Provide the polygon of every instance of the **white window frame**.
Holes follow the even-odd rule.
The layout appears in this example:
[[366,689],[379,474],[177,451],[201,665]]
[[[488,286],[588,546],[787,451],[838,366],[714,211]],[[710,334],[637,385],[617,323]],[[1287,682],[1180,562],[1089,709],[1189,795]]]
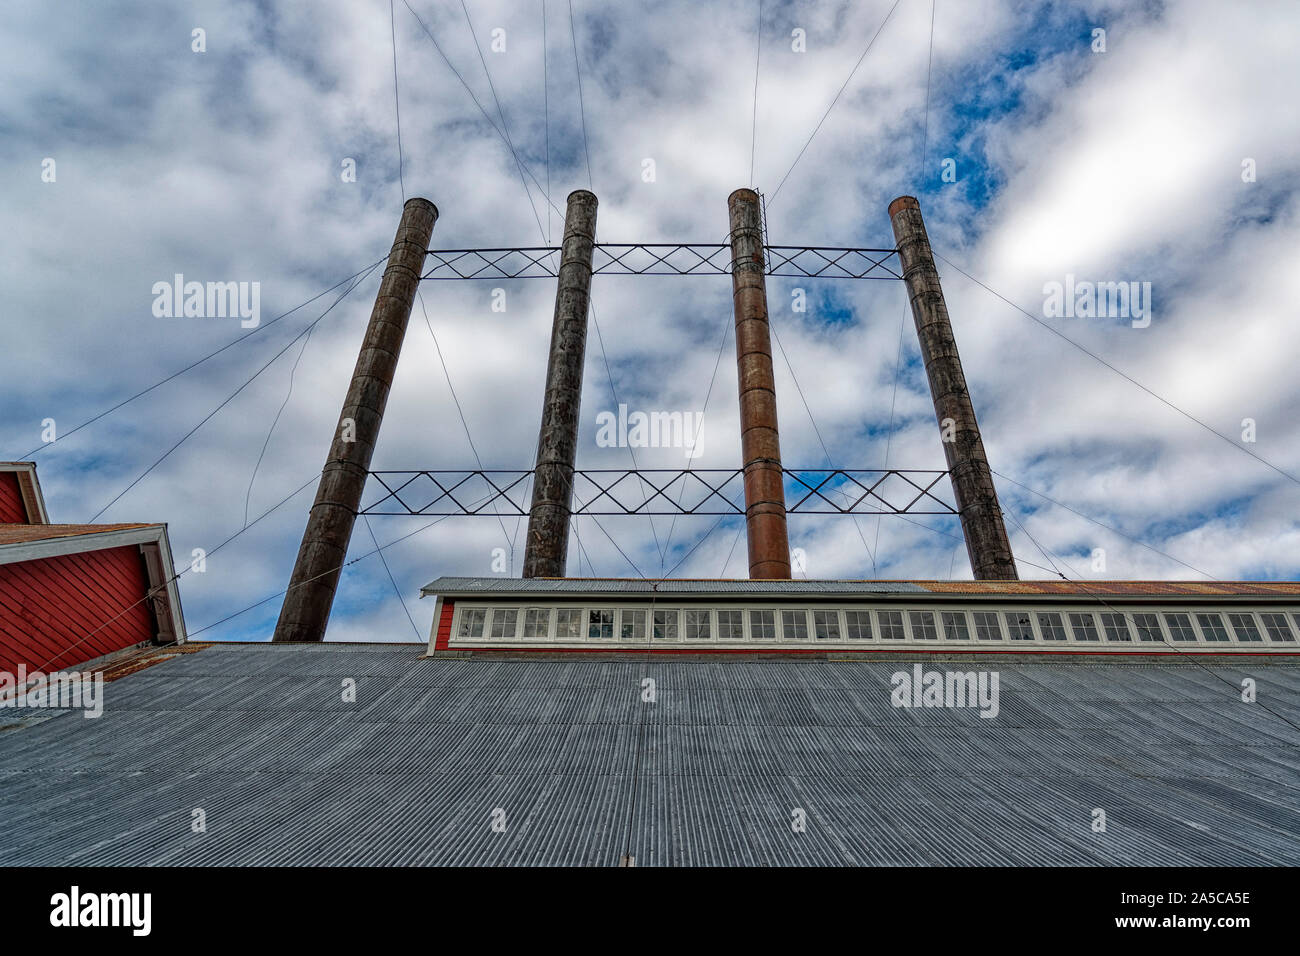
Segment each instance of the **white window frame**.
[[[1138,643],[1134,626],[1128,612],[1106,609],[1097,613],[1097,621],[1101,625],[1100,636],[1103,642],[1113,645],[1133,645]],[[1111,637],[1106,620],[1107,615],[1115,615],[1117,614],[1128,638],[1124,639],[1116,639]]]
[[[875,609],[874,617],[876,640],[883,644],[911,643],[907,610],[900,606]],[[885,636],[886,631],[883,621],[883,615],[888,613],[897,613],[900,617],[903,634],[902,639]]]
[[[717,633],[715,609],[710,607],[690,606],[681,608],[679,623],[679,631],[682,641],[690,643],[699,642],[715,643]],[[688,616],[701,613],[704,617],[704,626],[707,631],[706,637],[688,637]]]
[[[965,608],[955,609],[937,607],[940,641],[944,643],[951,642],[952,646],[961,647],[973,646],[975,642],[974,633],[971,620]],[[947,632],[947,626],[943,619],[944,614],[950,614],[958,616],[966,633],[966,638],[949,638]]]
[[[1048,647],[1068,645],[1072,640],[1072,634],[1065,610],[1053,608],[1035,609],[1031,615],[1036,632],[1044,645]],[[1063,636],[1059,638],[1048,638],[1042,622],[1038,619],[1040,615],[1053,614],[1057,617]]]
[[[618,640],[619,633],[618,629],[619,607],[598,605],[584,607],[582,633],[582,640],[597,644],[607,644],[614,645]],[[606,613],[610,613],[610,622],[611,632],[610,637],[592,637],[591,632],[592,623],[591,618],[592,613]],[[603,621],[598,626],[603,627]]]
[[[1230,610],[1225,614],[1230,639],[1243,646],[1264,646],[1270,642],[1265,628],[1256,613],[1249,610]],[[1231,619],[1235,616],[1243,616],[1249,619],[1255,631],[1256,639],[1252,640],[1241,638],[1236,623]]]
[[[855,644],[867,644],[874,645],[878,643],[879,639],[872,610],[865,606],[855,606],[843,609],[842,620],[844,625],[841,632],[844,641]],[[865,616],[866,626],[869,633],[867,637],[850,637],[848,631],[848,613],[860,615],[855,621],[860,624],[862,616]]]
[[[1286,651],[1300,649],[1300,609],[1294,606],[1246,605],[1141,605],[1111,609],[1111,605],[974,603],[965,605],[943,602],[916,605],[896,601],[844,604],[764,604],[680,605],[540,603],[536,599],[495,604],[488,600],[455,602],[450,643],[473,645],[488,642],[508,645],[551,641],[562,644],[632,644],[641,639],[622,637],[624,622],[632,612],[644,617],[647,641],[654,644],[796,646],[813,645],[867,647],[914,645],[925,647],[1006,648],[1031,641],[1010,641],[1007,614],[1028,616],[1034,644],[1044,649],[1147,650],[1186,648]],[[1122,613],[1131,641],[1110,641],[1101,614]],[[1066,631],[1066,641],[1046,641],[1039,614],[1059,614]],[[1069,615],[1089,615],[1097,631],[1098,641],[1079,641]],[[980,640],[973,614],[990,613],[998,626],[998,640]],[[652,638],[654,614],[676,616],[675,638]],[[1207,641],[1200,615],[1218,615],[1228,641]],[[589,637],[591,614],[611,615],[612,638]],[[525,637],[525,624],[531,611],[546,613],[546,636]],[[970,637],[964,642],[947,638],[943,615],[957,615]],[[686,614],[704,614],[710,637],[687,637]],[[1174,641],[1169,615],[1186,615],[1193,641]],[[1261,641],[1241,641],[1231,615],[1242,615],[1259,633]],[[915,614],[932,614],[936,639],[921,639],[912,619]],[[785,617],[801,614],[808,638],[785,638]],[[722,637],[721,613],[740,614],[740,637]],[[1142,641],[1136,617],[1151,614],[1157,627],[1158,640]],[[1262,615],[1278,615],[1292,641],[1274,640]],[[774,630],[773,638],[755,637],[753,615],[771,616]],[[849,615],[864,615],[871,637],[850,638]],[[579,631],[577,637],[560,635],[561,615],[577,615]],[[498,637],[490,636],[508,611],[515,614],[514,632]],[[896,614],[902,624],[901,637],[884,638],[886,616]],[[482,615],[482,633],[478,636],[461,633],[467,616]],[[819,616],[831,625],[838,636],[817,638]]]
[[[906,611],[906,628],[909,640],[920,642],[927,646],[938,645],[943,639],[941,634],[942,626],[936,611],[932,608],[913,608]],[[913,615],[929,615],[930,619],[929,626],[934,636],[930,638],[923,638],[918,636],[916,622],[913,621]]]
[[[485,630],[485,639],[492,641],[518,641],[522,627],[522,606],[515,604],[506,605],[490,606],[487,626]],[[497,623],[497,617],[500,612],[514,611],[514,624],[512,633],[498,636],[493,633]]]
[[[1203,608],[1192,612],[1192,617],[1199,636],[1202,643],[1211,646],[1233,645],[1237,643],[1231,630],[1225,614],[1222,610],[1211,608]],[[1206,631],[1200,620],[1200,615],[1217,615],[1226,639],[1222,640],[1212,639],[1206,636]]]
[[[489,639],[488,621],[490,608],[486,607],[470,607],[466,608],[459,605],[455,607],[456,617],[451,630],[454,639],[477,640],[484,640]],[[464,627],[465,615],[474,612],[482,613],[481,631],[478,635],[468,634],[461,634],[460,630]]]
[[[1004,645],[1009,643],[1003,626],[1002,609],[998,608],[980,606],[973,609],[971,613],[971,632],[972,646]],[[975,617],[980,613],[987,613],[992,615],[996,623],[998,634],[997,638],[990,639],[981,637],[979,633],[979,623]]]
[[[1161,618],[1161,622],[1170,643],[1176,647],[1194,644],[1198,645],[1203,643],[1200,631],[1195,618],[1195,611],[1186,611],[1169,608],[1161,608],[1158,612]],[[1180,614],[1188,618],[1193,637],[1192,641],[1186,641],[1175,638],[1173,628],[1165,616]]]
[[[580,605],[556,605],[552,614],[551,631],[554,640],[562,642],[574,642],[586,640],[587,616],[587,607]],[[577,625],[576,634],[562,636],[560,632],[560,624],[561,612],[571,611],[577,614]]]
[[[1091,608],[1082,610],[1077,608],[1067,610],[1066,622],[1072,643],[1082,646],[1093,647],[1105,646],[1104,630],[1101,626],[1100,620],[1095,609]],[[1071,618],[1076,615],[1081,616],[1086,615],[1091,621],[1093,631],[1096,635],[1096,640],[1091,640],[1078,636],[1075,623]]]
[[[842,643],[848,640],[845,626],[844,615],[840,608],[814,607],[810,609],[811,628],[810,633],[810,640],[815,643],[834,644]],[[824,614],[829,616],[827,623],[828,629],[833,627],[837,636],[818,637],[817,614]]]
[[[653,644],[660,644],[681,643],[683,639],[682,619],[683,621],[682,609],[678,607],[670,607],[656,606],[652,610],[648,623],[650,636],[649,641]],[[673,615],[672,621],[665,620],[663,627],[667,628],[671,626],[674,636],[659,637],[654,630],[658,625],[655,620],[655,616],[660,614]]]
[[[616,640],[620,642],[631,641],[648,641],[650,632],[649,628],[650,622],[649,609],[644,607],[619,607],[615,630]],[[623,631],[629,613],[641,615],[641,632],[639,636],[625,637]]]
[[[1152,646],[1165,645],[1173,643],[1166,628],[1162,613],[1157,609],[1152,610],[1130,611],[1126,612],[1133,637],[1133,646]],[[1151,641],[1143,639],[1139,624],[1136,620],[1137,613],[1154,617],[1157,631],[1161,637],[1157,640]]]
[[[554,632],[553,621],[556,616],[555,612],[556,608],[552,605],[543,606],[535,605],[520,606],[521,613],[518,628],[518,632],[520,640],[528,641],[551,640]],[[546,615],[546,624],[543,635],[539,637],[527,635],[529,613],[535,611],[543,611]]]
[[[747,642],[748,638],[747,622],[748,618],[747,609],[742,606],[725,606],[715,608],[713,613],[715,642],[728,643]],[[720,612],[734,612],[739,614],[740,632],[738,637],[729,636],[723,637],[721,630],[722,626]]]
[[[784,607],[779,609],[778,638],[781,642],[792,641],[801,644],[809,642],[813,639],[812,634],[810,611],[805,608],[796,608]],[[786,618],[787,614],[791,616],[791,624],[797,632],[800,622],[799,618],[802,614],[803,637],[786,637]]]
[[[1293,613],[1286,610],[1270,610],[1258,612],[1260,623],[1264,627],[1265,643],[1274,646],[1284,646],[1297,643],[1297,626],[1293,625]],[[1265,613],[1279,615],[1282,619],[1283,627],[1290,636],[1290,640],[1276,640],[1262,618]]]
[[[1010,646],[1043,643],[1037,624],[1036,616],[1033,610],[1021,607],[1003,608],[999,613],[1004,630],[1006,644]],[[1029,622],[1030,637],[1026,639],[1013,638],[1011,630],[1012,626],[1008,620],[1008,615],[1023,615]]]
[[[767,643],[771,644],[778,643],[782,640],[781,633],[781,619],[778,608],[762,606],[745,608],[745,622],[746,632],[750,640],[759,643]],[[766,613],[772,615],[773,625],[773,637],[760,637],[755,634],[752,617],[754,613]]]

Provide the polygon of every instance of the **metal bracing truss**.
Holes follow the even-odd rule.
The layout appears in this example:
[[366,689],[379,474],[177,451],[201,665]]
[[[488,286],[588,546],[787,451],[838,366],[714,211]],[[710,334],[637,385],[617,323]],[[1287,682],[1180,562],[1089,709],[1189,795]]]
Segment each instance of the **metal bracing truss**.
[[[729,244],[621,244],[597,243],[593,252],[593,275],[730,275],[731,251]],[[902,279],[894,249],[830,247],[767,246],[767,274],[776,277],[868,279]],[[447,250],[428,250],[430,266],[421,278],[429,280],[551,278],[557,277],[559,247],[526,247]]]
[[[572,515],[744,515],[742,469],[685,469],[590,469],[574,471]],[[528,516],[531,503],[531,470],[428,470],[420,471],[374,471],[367,495],[372,501],[359,512],[366,515],[409,515],[432,516],[471,515]],[[892,515],[957,515],[955,507],[935,493],[936,486],[948,475],[947,471],[898,470],[783,469],[788,514]]]

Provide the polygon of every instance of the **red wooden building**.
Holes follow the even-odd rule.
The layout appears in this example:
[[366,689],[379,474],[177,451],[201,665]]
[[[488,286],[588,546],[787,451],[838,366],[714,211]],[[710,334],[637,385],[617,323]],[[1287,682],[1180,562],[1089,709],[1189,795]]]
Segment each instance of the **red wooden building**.
[[33,462],[0,462],[0,670],[15,674],[22,664],[28,672],[62,670],[141,643],[184,643],[185,630],[165,524],[51,524]]

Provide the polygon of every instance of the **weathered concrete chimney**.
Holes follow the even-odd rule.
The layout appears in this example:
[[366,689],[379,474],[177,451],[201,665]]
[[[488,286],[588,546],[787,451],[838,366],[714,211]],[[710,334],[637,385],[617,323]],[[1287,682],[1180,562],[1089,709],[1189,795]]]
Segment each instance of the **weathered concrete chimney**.
[[941,434],[952,435],[943,445],[974,577],[978,580],[1017,580],[1018,575],[970,396],[917,198],[903,195],[890,203],[889,212]]
[[576,190],[568,196],[545,390],[522,577],[562,577],[566,574],[567,550],[577,444],[597,209],[597,196],[586,190]]
[[323,640],[378,435],[433,228],[439,213],[434,205],[425,199],[413,198],[406,202],[307,524],[273,638],[275,642],[317,642]]
[[790,579],[791,571],[765,283],[764,245],[759,195],[744,187],[733,192],[728,199],[732,261],[733,291],[749,569],[751,579]]

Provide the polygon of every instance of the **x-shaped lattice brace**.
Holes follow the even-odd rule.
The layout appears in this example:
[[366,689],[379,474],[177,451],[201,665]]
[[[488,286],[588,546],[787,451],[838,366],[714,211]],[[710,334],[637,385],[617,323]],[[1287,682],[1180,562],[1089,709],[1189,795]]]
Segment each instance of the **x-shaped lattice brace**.
[[[846,514],[856,513],[857,506],[869,498],[873,498],[885,507],[878,513],[889,514],[958,514],[955,509],[931,493],[931,489],[947,475],[948,471],[913,471],[909,474],[935,475],[924,487],[908,478],[909,472],[894,470],[867,473],[882,475],[868,487],[853,476],[864,472],[853,472],[842,470],[833,470],[814,485],[809,484],[798,471],[786,469],[785,474],[808,490],[808,494],[787,508],[787,513],[829,513],[812,509],[801,509],[803,504],[814,498],[820,499],[832,508],[835,513]],[[919,492],[902,508],[897,508],[875,490],[892,477],[898,477]],[[826,497],[822,492],[823,487],[838,477],[845,479],[864,492],[845,507]],[[937,511],[912,511],[913,506],[923,498],[928,498],[943,510]],[[838,493],[847,497],[847,493],[837,489]]]
[[[721,244],[597,244],[593,251],[605,255],[606,261],[594,264],[593,274],[636,275],[703,275],[728,274],[730,263],[729,257],[721,263],[715,261],[720,254],[729,254],[729,246]],[[695,261],[684,267],[676,264],[670,260],[676,252],[684,252],[694,257]],[[643,265],[629,265],[626,260],[629,256],[638,251],[646,254],[651,260]],[[661,272],[653,271],[658,266],[663,266],[666,271]],[[623,249],[621,253],[615,254],[612,250]],[[666,250],[660,253],[655,250]]]
[[[595,244],[593,248],[593,275],[729,275],[731,270],[730,245],[697,243],[652,244]],[[764,246],[767,255],[767,274],[778,277],[862,279],[901,279],[901,274],[885,264],[897,250],[843,247]],[[434,264],[421,277],[429,280],[555,278],[557,273],[554,263],[546,260],[561,251],[560,247],[520,247],[447,250],[427,250]],[[806,267],[799,259],[811,254],[822,263],[815,268]],[[680,266],[672,260],[677,253],[683,253],[689,264]],[[517,267],[506,264],[513,256],[523,261]],[[645,261],[635,253],[644,253]]]
[[[397,514],[445,516],[489,513],[487,509],[503,498],[512,509],[503,513],[512,516],[526,516],[528,511],[525,505],[511,498],[510,493],[534,473],[530,470],[520,471],[426,471],[413,472],[374,472],[370,473],[388,493],[377,501],[362,510],[362,514],[392,515]],[[414,508],[401,497],[401,492],[421,477],[426,478],[441,492],[422,507]],[[474,478],[480,478],[492,491],[484,498],[466,505],[454,493]],[[433,506],[444,499],[454,502],[459,511],[429,511]],[[405,510],[398,512],[375,510],[392,498]],[[394,487],[383,476],[410,475],[407,479]],[[439,480],[438,475],[457,475],[464,476],[448,485]],[[492,475],[516,476],[512,480],[492,479]],[[503,514],[494,508],[490,514]]]
[[[523,248],[493,249],[428,250],[427,255],[434,259],[434,265],[422,275],[421,279],[438,280],[492,278],[504,279],[556,277],[556,272],[553,265],[545,261],[547,257],[561,251],[556,247],[527,247]],[[500,264],[515,254],[525,260],[525,264],[512,272]],[[460,266],[461,261],[467,259],[471,265],[481,263],[470,271]],[[452,275],[437,275],[441,271],[450,271]]]
[[[597,469],[573,471],[574,515],[744,515],[744,507],[727,497],[727,487],[743,477],[743,469]],[[932,492],[949,472],[935,471],[812,469],[782,469],[786,478],[807,492],[787,508],[787,513],[818,514],[916,514],[957,515],[955,509]],[[387,494],[362,510],[361,514],[391,515],[398,514],[439,516],[495,514],[527,516],[528,506],[510,496],[534,473],[530,470],[494,471],[424,471],[408,472],[371,472]],[[421,477],[429,480],[440,492],[421,507],[410,505],[402,493]],[[899,508],[877,491],[890,478],[898,478],[917,492]],[[477,478],[491,490],[475,501],[466,502],[464,488]],[[639,482],[638,501],[629,502],[625,482]],[[459,510],[429,510],[448,500]],[[404,510],[384,511],[378,509],[393,500]],[[880,507],[865,512],[857,510],[868,502],[878,502]],[[933,510],[914,510],[918,502],[933,503]],[[846,482],[862,493],[847,491],[833,482]],[[510,507],[504,513],[494,506],[503,499]],[[651,506],[661,500],[666,510],[652,510]],[[689,490],[692,500],[684,505],[681,499]],[[864,475],[879,475],[873,482],[859,478]],[[846,500],[846,504],[831,499],[830,494]],[[677,500],[672,497],[676,485]]]
[[[574,472],[575,478],[581,477],[599,490],[597,494],[585,501],[581,500],[573,515],[702,514],[743,514],[744,510],[726,497],[722,490],[730,483],[743,475],[743,469],[680,470],[656,469],[638,471],[601,469],[588,471],[580,470]],[[630,507],[611,492],[624,481],[635,476],[654,489],[654,493],[646,496],[640,505]],[[679,480],[683,481],[682,493],[686,492],[686,481],[693,478],[709,492],[693,507],[682,507],[680,500],[675,501],[664,492]],[[618,511],[591,511],[590,506],[602,498],[619,507]],[[648,511],[650,503],[660,497],[675,510],[668,512]],[[714,497],[727,506],[729,510],[720,512],[700,510]],[[713,484],[701,477],[702,473],[724,475],[720,482]],[[609,484],[602,485],[593,475],[617,475]],[[663,484],[657,484],[647,475],[668,475]],[[578,497],[575,480],[575,498]]]
[[[768,273],[775,276],[819,278],[823,277],[861,279],[901,279],[901,275],[884,264],[887,259],[895,254],[895,250],[849,248],[766,246],[765,250],[769,253]],[[809,252],[825,263],[815,270],[811,270],[797,260]],[[869,265],[856,272],[844,265],[845,258],[852,264],[859,259],[868,261]],[[871,275],[878,270],[882,270],[888,275]],[[780,272],[783,267],[791,268],[792,272]]]

